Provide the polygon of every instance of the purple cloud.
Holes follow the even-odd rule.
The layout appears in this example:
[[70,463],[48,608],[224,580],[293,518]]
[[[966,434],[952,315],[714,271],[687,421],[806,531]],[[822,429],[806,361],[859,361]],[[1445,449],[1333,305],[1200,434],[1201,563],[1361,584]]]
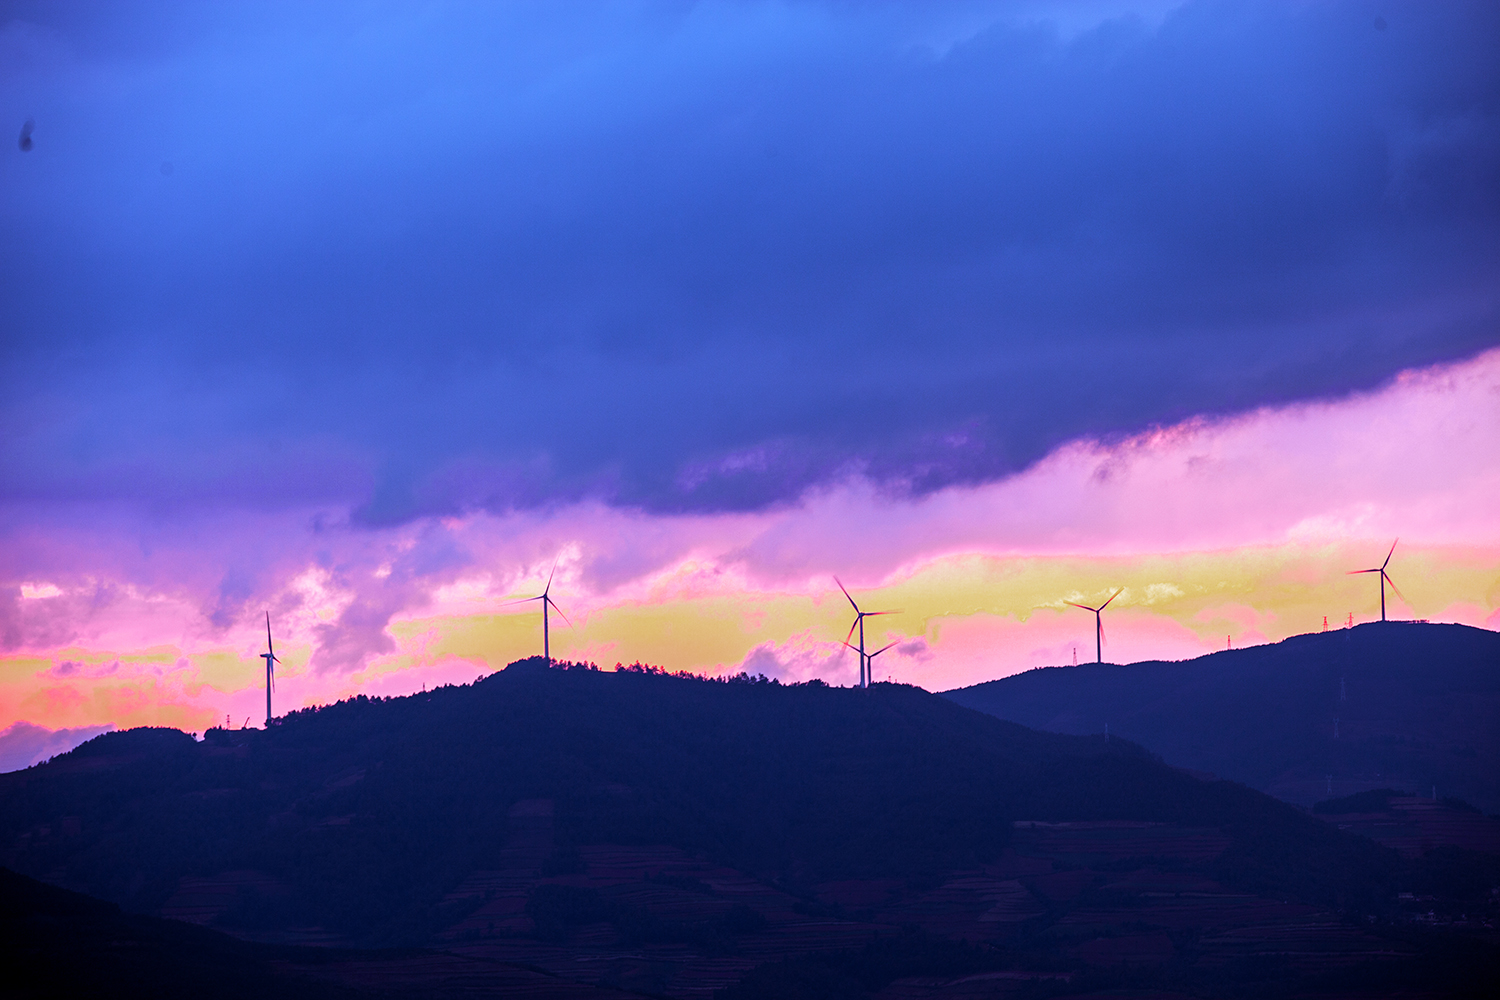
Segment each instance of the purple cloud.
[[114,729],[113,725],[93,726],[52,730],[23,721],[19,721],[0,731],[0,773],[19,770],[66,752],[94,737]]

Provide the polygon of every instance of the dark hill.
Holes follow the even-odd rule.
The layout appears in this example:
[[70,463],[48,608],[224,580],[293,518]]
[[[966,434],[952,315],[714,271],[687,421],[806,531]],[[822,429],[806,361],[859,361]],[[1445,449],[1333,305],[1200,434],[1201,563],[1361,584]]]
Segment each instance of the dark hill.
[[389,1000],[422,997],[547,997],[553,1000],[630,1000],[632,995],[568,983],[524,967],[484,968],[490,990],[475,990],[474,962],[450,954],[416,951],[359,952],[255,944],[191,924],[123,912],[113,904],[51,886],[0,867],[0,960],[7,971],[0,997],[18,1000],[72,1000],[79,997],[108,997],[112,1000],[262,1000]]
[[[17,871],[142,912],[179,917],[264,943],[437,948],[450,958],[659,995],[703,998],[764,966],[769,983],[827,969],[775,963],[880,945],[889,977],[969,974],[1000,969],[1056,986],[1078,973],[1106,988],[1122,963],[1194,980],[1269,961],[1283,986],[1319,971],[1273,955],[1338,955],[1338,968],[1421,956],[1423,946],[1380,936],[1411,917],[1397,893],[1422,889],[1416,863],[1234,783],[1197,781],[1127,741],[1034,732],[907,686],[879,685],[867,691],[753,681],[713,682],[646,672],[549,669],[531,662],[467,685],[400,699],[357,699],[289,715],[265,731],[210,731],[202,743],[156,730],[109,734],[39,767],[0,776],[0,859]],[[1419,904],[1451,922],[1492,909],[1487,883],[1474,896]],[[1464,856],[1449,863],[1466,893],[1479,886]],[[380,982],[366,961],[338,982]]]
[[1491,813],[1500,812],[1500,634],[1467,626],[1388,622],[1290,638],[1279,643],[1213,654],[1189,661],[1045,668],[945,693],[954,702],[1038,729],[1075,734],[1108,732],[1136,741],[1175,765],[1215,773],[1304,806],[1326,798],[1386,787],[1465,800]]
[[264,949],[200,927],[122,912],[117,906],[50,886],[0,868],[0,953],[4,958],[7,983],[0,987],[0,995],[32,998],[96,996],[186,998],[217,996],[232,1000],[271,996],[328,1000],[352,996],[347,991],[276,974],[271,961],[285,957],[292,949]]

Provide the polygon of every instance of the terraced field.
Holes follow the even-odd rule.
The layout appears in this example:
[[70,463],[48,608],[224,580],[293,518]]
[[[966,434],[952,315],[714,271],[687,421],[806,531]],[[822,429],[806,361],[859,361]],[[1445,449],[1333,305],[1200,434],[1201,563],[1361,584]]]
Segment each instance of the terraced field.
[[[557,851],[551,839],[551,802],[530,801],[516,807],[531,820],[502,852],[503,867],[472,872],[446,900],[474,904],[470,913],[437,935],[448,958],[428,960],[445,981],[498,989],[526,965],[568,982],[695,1000],[707,1000],[761,964],[799,955],[852,950],[917,929],[930,936],[1007,947],[1024,941],[1075,959],[1086,968],[1159,968],[1175,962],[1210,970],[1248,961],[1272,961],[1303,972],[1408,957],[1412,954],[1320,907],[1227,889],[1200,870],[1228,845],[1228,838],[1202,828],[1135,822],[1018,823],[1014,845],[992,864],[947,873],[933,886],[892,879],[847,879],[819,884],[811,901],[730,868],[703,861],[673,846],[588,845],[577,849],[577,871],[543,875]],[[608,919],[578,924],[564,940],[540,940],[527,904],[539,886],[570,886],[676,926],[714,927],[740,907],[755,914],[762,925],[717,948],[685,942],[633,941]],[[909,977],[893,983],[878,995],[893,998],[996,997],[1049,984],[1057,988],[1073,976],[1042,964],[953,978]],[[372,984],[418,974],[406,964],[330,968],[350,984]]]

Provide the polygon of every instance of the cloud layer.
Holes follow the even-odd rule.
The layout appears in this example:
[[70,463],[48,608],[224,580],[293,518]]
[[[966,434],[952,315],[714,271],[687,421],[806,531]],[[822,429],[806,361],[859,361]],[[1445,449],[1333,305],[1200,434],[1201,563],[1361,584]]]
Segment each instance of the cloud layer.
[[[7,307],[0,384],[0,501],[43,507],[107,500],[208,524],[220,511],[336,511],[368,526],[591,502],[664,514],[766,511],[855,478],[897,497],[996,482],[1080,438],[1113,441],[1187,419],[1371,389],[1408,367],[1463,357],[1496,344],[1500,257],[1500,13],[1491,3],[1385,4],[1380,29],[1364,4],[1191,3],[1092,5],[755,3],[556,5],[12,5],[0,31],[0,105],[14,122],[35,118],[34,148],[0,156],[0,285]],[[399,557],[383,595],[345,610],[376,622],[410,601]],[[231,608],[271,569],[240,552],[221,598]],[[340,664],[388,651],[328,634],[319,647]]]
[[82,743],[112,729],[112,725],[93,726],[74,729],[51,730],[22,721],[12,724],[0,731],[0,773],[23,769],[70,750]]
[[1346,572],[1378,563],[1397,534],[1392,614],[1500,628],[1500,526],[1491,513],[1500,488],[1500,350],[1467,362],[1404,373],[1383,390],[1338,401],[1266,408],[1234,418],[1193,420],[1115,442],[1075,441],[1009,480],[898,498],[857,477],[809,494],[800,503],[754,513],[652,514],[587,503],[506,514],[424,519],[376,529],[332,510],[156,516],[106,504],[8,508],[0,530],[0,726],[21,719],[50,727],[153,722],[191,728],[261,719],[262,614],[270,611],[282,657],[281,708],[331,700],[352,693],[406,693],[426,684],[464,681],[540,649],[540,615],[512,599],[538,593],[555,565],[553,593],[572,624],[552,618],[554,655],[611,664],[639,659],[680,669],[853,682],[856,660],[841,646],[850,613],[831,576],[837,572],[866,608],[903,612],[873,621],[870,646],[898,643],[877,662],[876,674],[945,688],[1093,653],[1093,618],[1064,602],[1092,603],[1125,588],[1106,616],[1106,659],[1178,658],[1378,616],[1377,587]]

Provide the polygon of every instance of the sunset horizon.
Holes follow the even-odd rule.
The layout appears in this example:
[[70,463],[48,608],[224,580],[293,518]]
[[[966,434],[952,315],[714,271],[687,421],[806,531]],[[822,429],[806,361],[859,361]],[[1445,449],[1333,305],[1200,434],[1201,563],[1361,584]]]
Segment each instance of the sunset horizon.
[[[866,606],[903,612],[871,621],[870,648],[894,642],[873,675],[943,691],[1043,666],[1094,660],[1093,621],[1067,604],[1122,594],[1105,612],[1105,661],[1176,660],[1379,619],[1379,587],[1349,572],[1378,563],[1393,541],[1391,617],[1500,628],[1500,534],[1486,512],[1500,473],[1464,456],[1495,452],[1500,424],[1500,353],[1404,374],[1372,393],[1160,428],[1113,442],[1070,441],[1023,473],[980,487],[950,487],[918,497],[895,495],[855,476],[768,512],[673,516],[583,503],[539,512],[447,516],[382,528],[350,524],[348,509],[232,515],[235,536],[223,539],[214,520],[143,514],[125,543],[76,526],[32,538],[25,550],[33,568],[20,585],[20,621],[32,636],[53,634],[58,619],[78,630],[72,641],[7,651],[0,730],[20,722],[51,730],[166,724],[198,733],[214,724],[264,722],[263,615],[270,614],[279,654],[276,714],[360,694],[392,695],[466,681],[542,650],[537,606],[511,602],[539,593],[555,565],[552,655],[607,667],[639,661],[712,677],[745,672],[789,681],[855,682],[859,660],[841,645],[851,617],[832,577],[839,575]],[[229,547],[272,550],[249,593],[224,608],[214,573]],[[1335,450],[1343,463],[1365,470],[1335,486],[1317,482]],[[1279,472],[1271,482],[1256,481],[1273,457]]]

